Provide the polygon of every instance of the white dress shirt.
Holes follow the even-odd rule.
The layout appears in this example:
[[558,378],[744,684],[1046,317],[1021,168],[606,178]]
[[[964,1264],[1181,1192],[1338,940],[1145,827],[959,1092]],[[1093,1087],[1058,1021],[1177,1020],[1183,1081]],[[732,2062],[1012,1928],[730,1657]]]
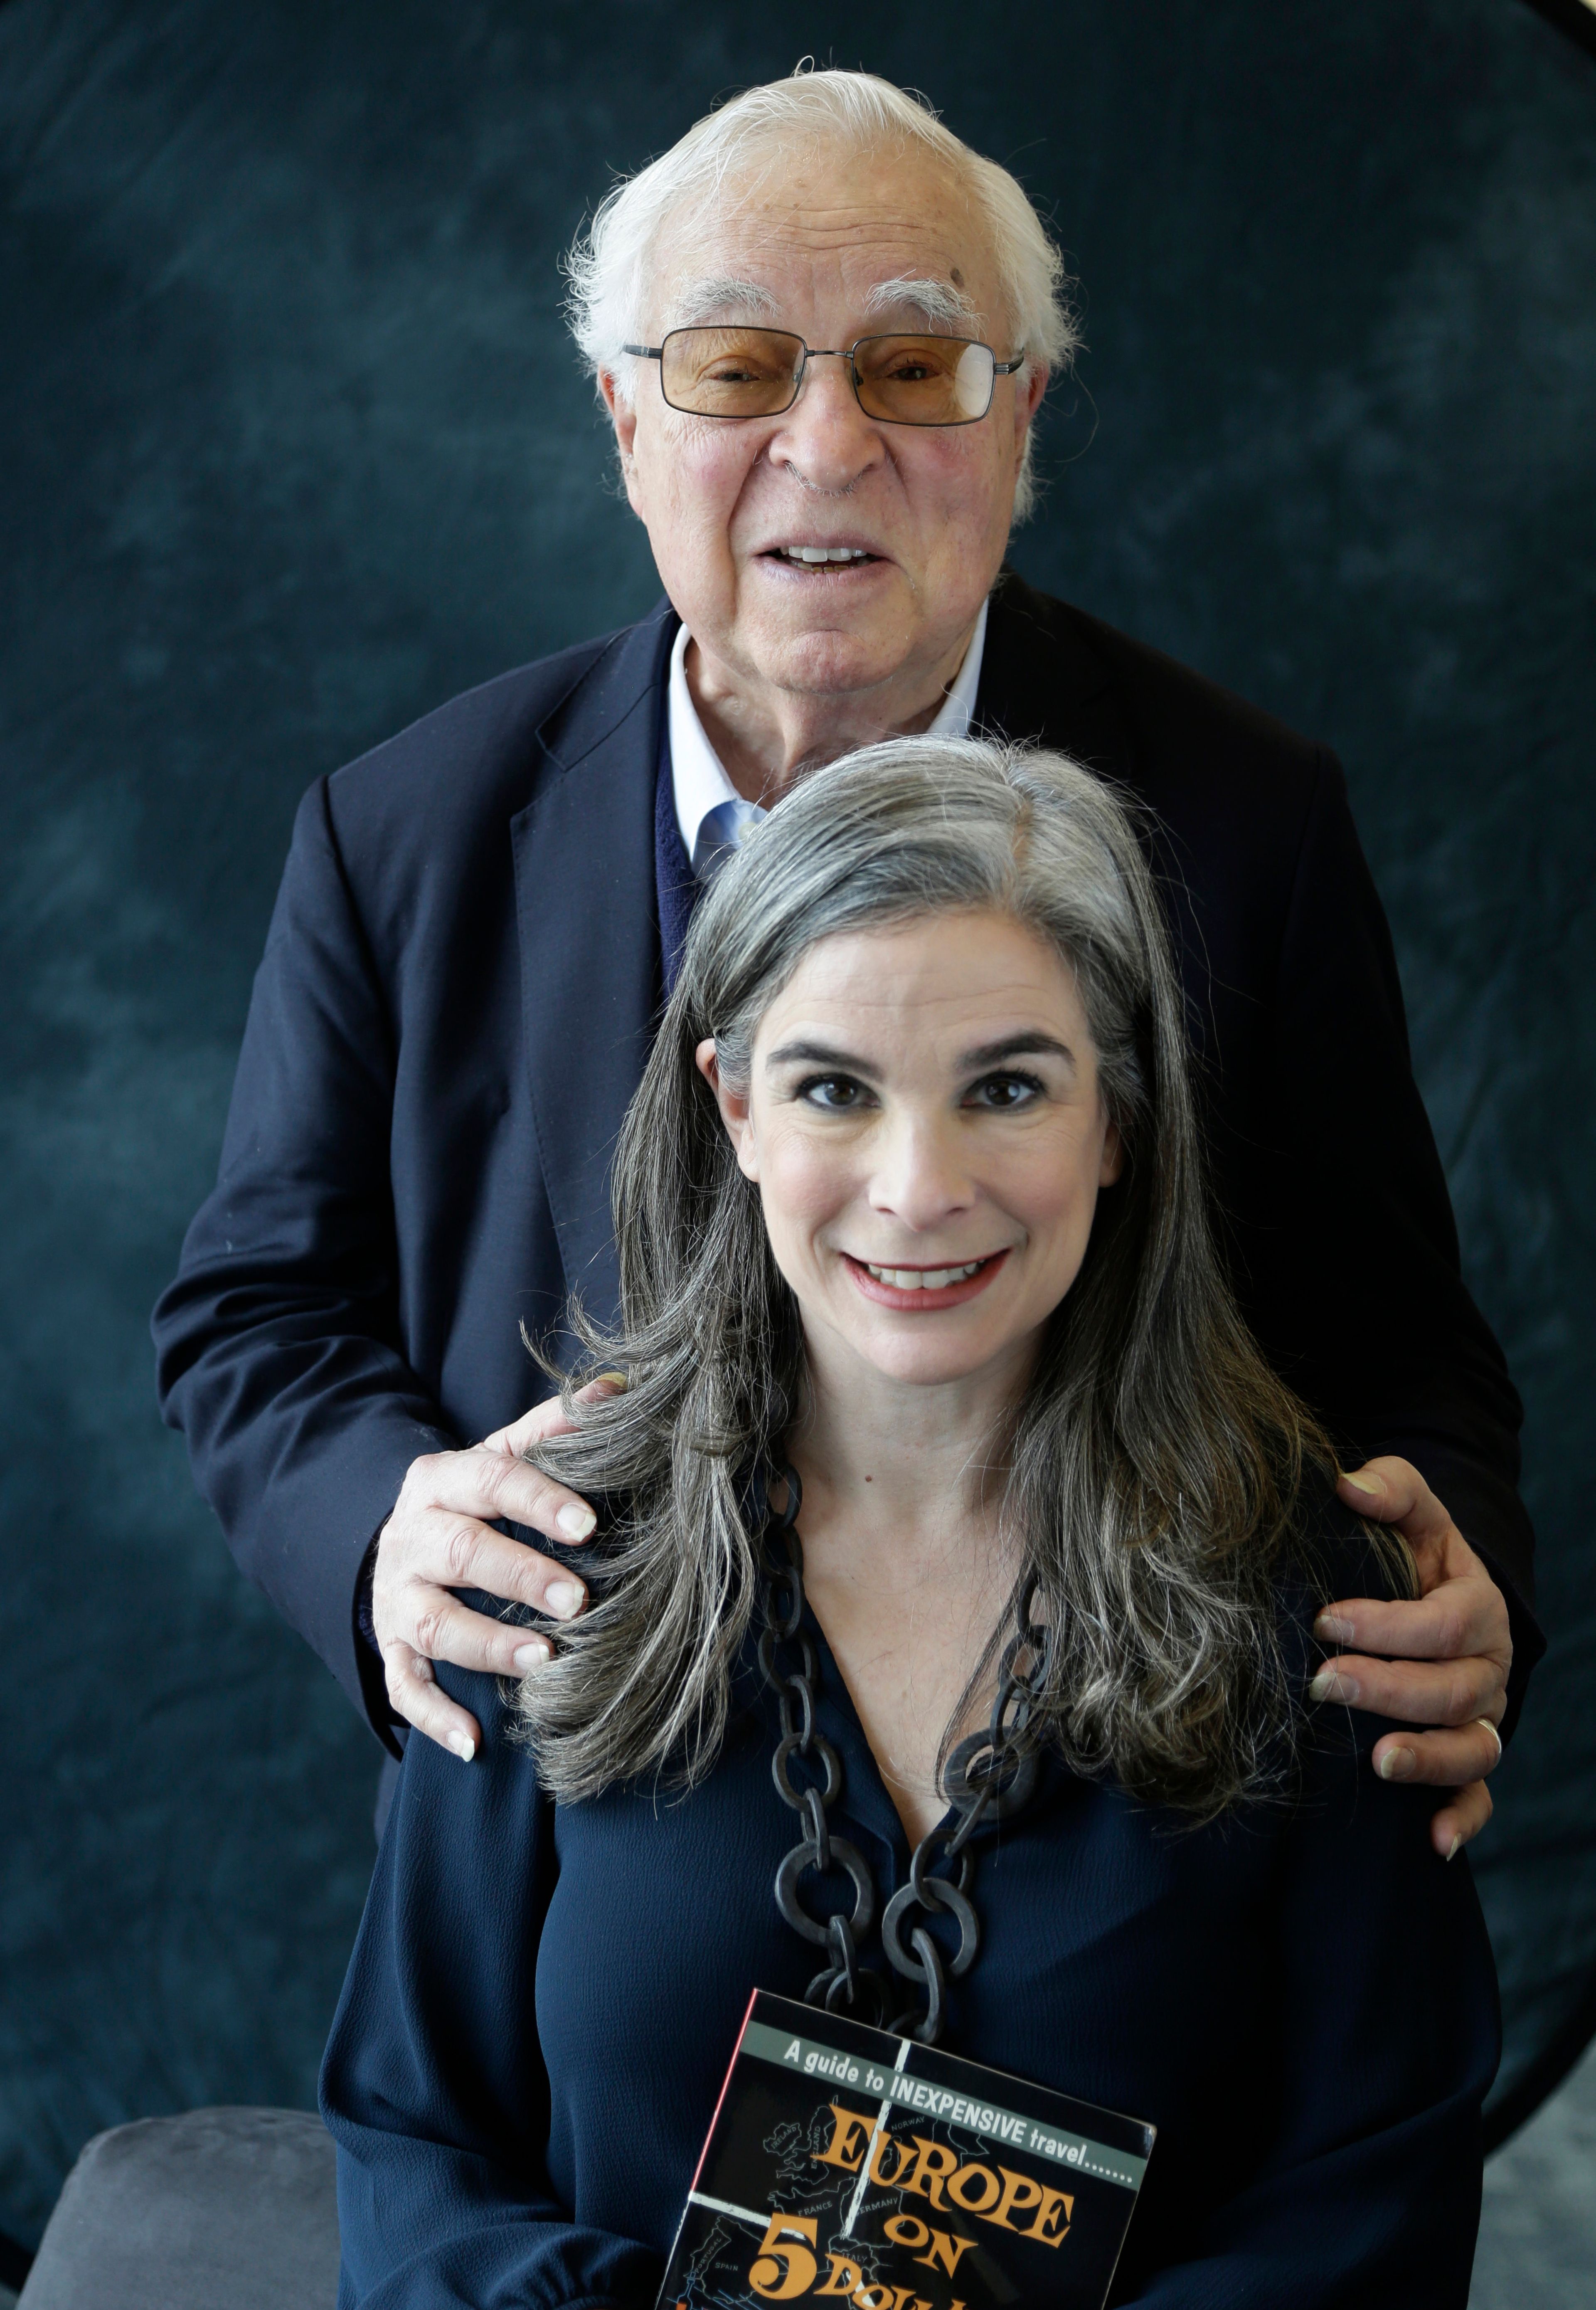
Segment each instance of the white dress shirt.
[[[698,872],[701,871],[697,854],[705,819],[728,803],[740,804],[734,819],[751,823],[765,813],[757,806],[742,803],[707,738],[694,706],[685,672],[685,655],[690,638],[684,625],[678,630],[670,662],[668,686],[669,737],[675,811],[685,852]],[[958,674],[929,729],[931,734],[963,737],[968,734],[976,706],[987,622],[987,604],[984,603],[968,647]]]

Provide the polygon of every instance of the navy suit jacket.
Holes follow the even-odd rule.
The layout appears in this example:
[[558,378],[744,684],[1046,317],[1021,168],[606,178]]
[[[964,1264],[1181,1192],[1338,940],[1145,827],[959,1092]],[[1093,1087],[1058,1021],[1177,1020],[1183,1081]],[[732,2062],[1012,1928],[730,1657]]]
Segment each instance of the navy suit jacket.
[[[519,1335],[556,1331],[568,1292],[609,1315],[618,1296],[607,1174],[663,993],[655,798],[674,614],[665,603],[640,624],[513,672],[453,701],[306,795],[254,992],[216,1188],[195,1218],[154,1319],[161,1401],[238,1559],[391,1740],[380,1674],[355,1625],[360,1568],[416,1455],[474,1440],[521,1414],[545,1389]],[[1499,1349],[1464,1288],[1445,1180],[1414,1081],[1392,946],[1332,756],[1168,659],[1005,573],[992,600],[976,725],[1072,754],[1143,804],[1187,996],[1219,1226],[1243,1311],[1267,1352],[1352,1456],[1394,1452],[1417,1463],[1507,1588],[1515,1626],[1514,1703],[1543,1642],[1530,1616],[1532,1534],[1516,1492],[1520,1408]]]

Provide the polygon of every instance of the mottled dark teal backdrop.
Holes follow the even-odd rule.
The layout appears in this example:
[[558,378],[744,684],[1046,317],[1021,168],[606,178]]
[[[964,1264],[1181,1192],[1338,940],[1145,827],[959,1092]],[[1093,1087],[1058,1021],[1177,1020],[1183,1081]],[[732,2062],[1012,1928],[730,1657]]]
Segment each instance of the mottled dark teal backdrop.
[[[1045,421],[1046,508],[1017,547],[1025,574],[1174,652],[1340,748],[1402,957],[1421,1076],[1449,1168],[1473,1281],[1529,1402],[1526,1487],[1541,1532],[1551,1644],[1479,1861],[1503,1969],[1516,2071],[1575,2010],[1596,1966],[1596,1656],[1587,1453],[1595,1284],[1592,977],[1596,973],[1596,66],[1515,0],[1025,0],[1016,6],[654,0],[11,1],[0,10],[0,727],[3,759],[0,1437],[0,2228],[32,2240],[82,2139],[117,2119],[220,2100],[305,2103],[364,1889],[377,1750],[326,1677],[239,1578],[153,1409],[145,1316],[214,1166],[238,1036],[296,800],[307,783],[469,683],[644,610],[656,590],[644,539],[610,485],[604,436],[561,331],[556,256],[612,177],[676,137],[715,96],[816,52],[924,87],[959,133],[1019,169],[1055,223],[1083,282],[1089,354]],[[1371,1272],[1370,1328],[1404,1319]]]

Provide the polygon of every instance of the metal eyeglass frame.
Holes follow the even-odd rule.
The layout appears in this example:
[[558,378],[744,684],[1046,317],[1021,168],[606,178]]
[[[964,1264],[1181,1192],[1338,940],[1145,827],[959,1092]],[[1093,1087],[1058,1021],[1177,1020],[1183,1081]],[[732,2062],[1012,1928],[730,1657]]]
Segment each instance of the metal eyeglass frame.
[[925,334],[898,331],[870,333],[845,349],[811,349],[796,332],[770,329],[763,334],[794,338],[802,349],[790,399],[778,409],[750,413],[691,410],[671,402],[664,390],[664,355],[673,336],[697,332],[703,325],[691,325],[668,332],[660,345],[622,344],[624,354],[661,361],[662,393],[667,405],[681,413],[711,418],[718,421],[757,422],[784,415],[797,403],[812,359],[837,358],[846,361],[856,402],[872,423],[901,424],[913,430],[945,430],[982,421],[991,412],[997,378],[1016,373],[1027,359],[1024,347],[1011,360],[998,361],[994,350],[982,341],[950,337],[941,341],[963,346],[977,345],[993,356],[993,378],[987,404],[977,416],[940,421],[884,418],[863,407],[856,355],[861,346],[889,338]]

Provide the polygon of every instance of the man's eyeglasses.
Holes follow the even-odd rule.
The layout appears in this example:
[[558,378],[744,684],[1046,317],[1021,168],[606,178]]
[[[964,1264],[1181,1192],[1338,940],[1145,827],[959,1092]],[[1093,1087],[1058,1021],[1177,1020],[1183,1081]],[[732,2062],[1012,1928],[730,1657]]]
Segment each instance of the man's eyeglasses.
[[783,413],[796,402],[810,360],[835,357],[846,362],[857,399],[867,416],[890,423],[943,427],[977,422],[990,411],[996,377],[1012,374],[1023,365],[1024,352],[1004,362],[984,343],[937,334],[885,334],[862,338],[846,351],[810,349],[797,334],[772,329],[719,326],[671,330],[660,346],[625,345],[624,352],[661,362],[662,388],[667,405],[689,414],[733,419],[767,418]]

